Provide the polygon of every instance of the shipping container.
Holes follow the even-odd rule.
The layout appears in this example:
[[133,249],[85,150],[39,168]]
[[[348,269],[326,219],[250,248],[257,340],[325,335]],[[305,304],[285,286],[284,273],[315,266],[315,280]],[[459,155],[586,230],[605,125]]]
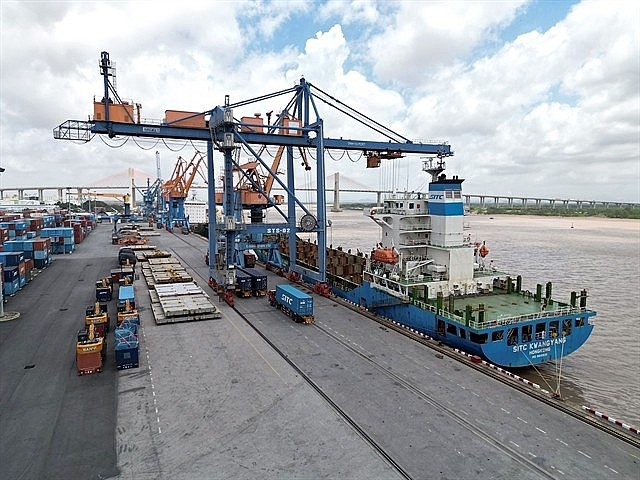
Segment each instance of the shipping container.
[[235,281],[235,291],[237,296],[246,298],[252,296],[253,288],[253,278],[248,274],[238,269],[235,273],[236,280]]
[[117,328],[114,332],[115,350],[115,357],[116,367],[119,371],[121,369],[136,368],[139,366],[139,347],[138,338],[136,332],[130,328],[125,327],[121,328]]
[[120,285],[118,293],[118,306],[123,306],[126,302],[128,300],[131,307],[135,308],[135,304],[134,289],[133,285]]
[[97,373],[102,371],[103,359],[106,353],[106,339],[94,336],[94,327],[90,325],[87,329],[80,330],[77,335],[76,346],[76,364],[78,375]]
[[252,292],[254,296],[266,296],[268,289],[267,276],[264,274],[253,268],[243,268],[239,270],[241,270],[252,278]]
[[241,125],[240,131],[244,133],[264,133],[264,120],[257,114],[253,117],[245,116],[241,117],[241,122],[248,125]]
[[[134,105],[128,102],[118,103],[109,102],[109,120],[114,122],[123,123],[139,123],[139,111],[134,113]],[[106,121],[105,104],[104,102],[94,102],[94,120],[101,121]]]
[[280,309],[299,323],[303,322],[309,324],[314,321],[313,312],[313,298],[309,295],[301,291],[290,285],[285,284],[276,286],[276,290],[269,291],[269,301],[271,305]]
[[11,252],[0,252],[0,263],[6,266],[18,266],[24,262],[24,251],[13,251]]
[[255,267],[256,260],[256,256],[254,254],[250,253],[244,253],[243,256],[244,260],[244,264],[246,268],[251,268]]

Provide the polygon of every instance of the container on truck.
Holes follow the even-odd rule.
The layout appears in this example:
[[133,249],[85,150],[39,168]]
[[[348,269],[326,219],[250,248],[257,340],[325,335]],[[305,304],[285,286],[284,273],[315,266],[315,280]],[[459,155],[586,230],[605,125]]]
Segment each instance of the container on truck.
[[274,307],[278,308],[291,317],[298,323],[312,324],[314,320],[313,311],[313,297],[288,284],[277,285],[275,290],[270,290],[268,297],[269,303]]

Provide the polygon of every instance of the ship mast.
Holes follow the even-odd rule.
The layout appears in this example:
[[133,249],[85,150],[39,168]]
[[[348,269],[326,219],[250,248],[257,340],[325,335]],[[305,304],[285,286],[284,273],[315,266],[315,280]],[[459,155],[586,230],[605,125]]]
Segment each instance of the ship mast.
[[437,181],[437,177],[445,170],[446,166],[444,161],[440,158],[436,159],[437,158],[429,158],[423,161],[423,166],[422,170],[430,174],[431,176],[431,182]]

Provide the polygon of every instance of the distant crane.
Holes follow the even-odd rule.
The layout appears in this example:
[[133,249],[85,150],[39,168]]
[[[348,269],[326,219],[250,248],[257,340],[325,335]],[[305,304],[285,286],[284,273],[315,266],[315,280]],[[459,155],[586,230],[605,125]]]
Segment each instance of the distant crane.
[[[130,211],[131,204],[131,195],[127,193],[123,194],[123,193],[96,192],[95,192],[89,192],[86,194],[89,199],[98,197],[102,197],[113,198],[122,201],[124,205],[124,212],[123,216],[131,216],[131,209]],[[83,197],[86,195],[82,194],[80,195]]]
[[180,156],[175,166],[171,178],[161,185],[161,193],[166,210],[165,227],[170,230],[177,226],[182,228],[182,233],[188,233],[190,229],[189,219],[185,212],[185,202],[194,179],[198,174],[207,183],[207,178],[202,170],[202,166],[206,159],[202,153],[196,152],[191,160],[188,162]]
[[161,189],[162,183],[160,165],[160,156],[159,151],[156,151],[156,168],[157,176],[154,182],[151,184],[149,179],[147,179],[147,185],[145,189],[136,186],[136,189],[143,195],[143,213],[146,219],[151,222],[160,218],[159,212],[162,207],[162,202]]
[[[264,210],[275,205],[280,205],[284,203],[284,195],[269,196],[274,182],[274,175],[279,173],[278,169],[286,147],[280,146],[275,155],[270,170],[263,167],[257,160],[249,161],[243,164],[239,164],[236,157],[234,161],[233,169],[236,179],[234,184],[235,204],[243,210],[250,210],[250,217],[251,223],[261,223],[264,216]],[[216,192],[216,205],[223,205],[224,192]],[[309,169],[304,150],[300,148],[300,154],[303,160],[303,164]],[[258,151],[258,155],[263,155],[266,151],[266,146],[262,146]]]

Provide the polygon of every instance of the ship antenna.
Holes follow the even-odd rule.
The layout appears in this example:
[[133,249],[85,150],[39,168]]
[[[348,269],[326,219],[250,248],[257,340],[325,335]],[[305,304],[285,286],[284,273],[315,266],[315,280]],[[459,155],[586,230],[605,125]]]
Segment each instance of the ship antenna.
[[444,171],[446,166],[444,161],[442,158],[430,157],[423,160],[423,166],[422,170],[430,174],[431,176],[431,182],[435,182],[440,174]]

